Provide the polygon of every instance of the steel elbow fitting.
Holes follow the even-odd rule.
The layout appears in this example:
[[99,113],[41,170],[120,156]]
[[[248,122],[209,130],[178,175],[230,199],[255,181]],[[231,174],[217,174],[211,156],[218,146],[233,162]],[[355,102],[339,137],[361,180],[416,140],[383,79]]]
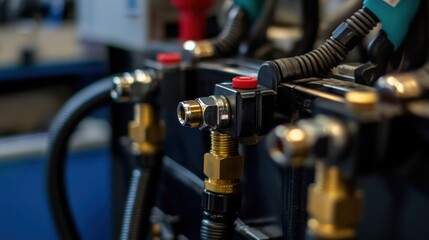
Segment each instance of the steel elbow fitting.
[[111,92],[111,96],[114,101],[119,102],[140,102],[152,98],[156,91],[158,87],[158,82],[155,76],[155,72],[148,70],[136,70],[130,73],[126,72],[113,78],[113,84]]
[[315,118],[310,120],[301,120],[295,125],[282,125],[275,128],[268,137],[267,142],[268,148],[270,155],[275,162],[284,167],[288,166],[299,167],[306,165],[314,165],[313,159],[309,156],[314,156],[317,158],[334,158],[343,152],[347,143],[347,132],[344,126],[338,121],[332,118],[320,115]]
[[293,126],[288,126],[283,125],[276,127],[274,131],[269,135],[267,139],[267,143],[270,155],[275,162],[282,166],[292,165],[293,166],[302,166],[307,157],[309,152],[309,148],[308,137],[305,131],[297,127]]
[[179,121],[182,126],[193,128],[198,128],[202,130],[211,128],[215,129],[228,126],[230,118],[230,108],[228,100],[223,96],[211,96],[207,97],[204,97],[193,100],[180,102],[177,108],[177,116]]

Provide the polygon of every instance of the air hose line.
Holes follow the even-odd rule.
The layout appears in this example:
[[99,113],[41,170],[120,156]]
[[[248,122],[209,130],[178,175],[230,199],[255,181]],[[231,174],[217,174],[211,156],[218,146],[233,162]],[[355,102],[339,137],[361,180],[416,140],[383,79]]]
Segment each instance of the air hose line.
[[75,240],[80,239],[80,235],[75,223],[71,212],[66,189],[65,177],[66,173],[66,158],[68,143],[71,136],[80,121],[92,111],[110,101],[110,91],[112,87],[112,78],[108,77],[92,84],[75,95],[68,101],[56,117],[53,122],[49,130],[49,138],[47,170],[47,178],[48,194],[51,210],[60,239],[69,240]]
[[344,60],[349,51],[353,49],[377,24],[379,20],[368,8],[362,8],[345,21],[336,29],[328,40],[318,48],[306,54],[294,57],[286,58],[265,62],[260,68],[258,74],[259,81],[265,81],[262,79],[275,79],[276,83],[287,82],[297,79],[319,76],[326,73],[331,69],[335,67]]
[[123,219],[120,240],[131,240],[146,239],[150,230],[150,216],[156,199],[157,185],[160,177],[162,164],[162,154],[159,154],[152,156],[152,160],[146,159],[150,156],[145,157],[145,161],[150,161],[154,163],[153,166],[141,169],[137,168],[133,170],[128,193]]
[[234,54],[238,49],[240,43],[245,33],[246,33],[247,17],[244,10],[239,7],[233,7],[230,11],[228,19],[224,27],[219,36],[211,40],[210,41],[213,46],[215,50],[216,56],[221,56],[219,57],[228,56]]

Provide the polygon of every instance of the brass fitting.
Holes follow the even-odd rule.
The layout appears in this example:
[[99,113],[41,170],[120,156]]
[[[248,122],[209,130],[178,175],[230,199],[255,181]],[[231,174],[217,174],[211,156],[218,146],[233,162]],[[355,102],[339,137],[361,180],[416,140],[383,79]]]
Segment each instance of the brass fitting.
[[188,101],[180,102],[177,109],[177,114],[179,121],[181,125],[186,127],[195,128],[201,126],[203,122],[203,115],[202,109],[199,103],[195,100],[190,100]]
[[158,81],[156,77],[156,73],[152,70],[141,70],[137,69],[130,73],[126,72],[117,76],[113,78],[113,86],[111,92],[111,96],[114,101],[122,103],[127,102],[140,102],[146,98],[147,98],[149,93],[154,92],[158,85]]
[[159,151],[160,151],[165,132],[164,125],[158,118],[157,112],[153,105],[148,104],[144,103],[137,103],[134,107],[134,120],[129,123],[129,136],[133,143],[133,150],[137,153],[152,155]]
[[350,239],[356,237],[356,227],[360,219],[362,204],[362,196],[361,192],[355,190],[354,186],[342,176],[342,174],[338,168],[334,166],[327,166],[321,161],[316,161],[316,170],[315,183],[309,186],[308,197],[307,210],[309,214],[308,227],[310,233],[319,239]]
[[215,51],[214,47],[212,43],[206,40],[199,41],[195,41],[189,40],[191,41],[186,41],[183,45],[184,52],[190,54],[190,57],[194,59],[198,59],[207,58],[213,57],[215,55]]
[[351,91],[346,94],[346,100],[348,105],[353,109],[358,112],[366,112],[373,111],[376,109],[379,99],[377,93],[374,91]]
[[205,180],[205,189],[212,192],[224,194],[228,194],[238,192],[240,189],[240,183],[239,179],[243,174],[243,167],[244,161],[243,156],[240,155],[238,151],[239,146],[237,140],[226,134],[213,131],[211,133],[211,148],[210,152],[204,155],[204,173],[207,178]]
[[376,84],[377,88],[382,90],[387,91],[392,95],[398,98],[402,99],[406,99],[417,98],[423,94],[423,90],[421,85],[420,85],[416,75],[412,73],[401,73],[403,74],[389,75],[385,76],[379,79]]

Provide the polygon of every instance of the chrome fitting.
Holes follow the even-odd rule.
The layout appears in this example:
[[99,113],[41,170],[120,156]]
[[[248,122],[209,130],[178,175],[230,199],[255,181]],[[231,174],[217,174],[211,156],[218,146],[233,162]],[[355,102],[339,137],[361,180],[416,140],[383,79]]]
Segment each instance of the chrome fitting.
[[194,128],[205,129],[215,129],[228,126],[230,118],[230,108],[228,100],[223,96],[211,96],[207,97],[204,97],[189,101],[180,102],[177,108],[177,113],[178,119],[182,126]]
[[[347,131],[344,125],[335,119],[320,115],[313,119],[300,121],[295,125],[284,125],[276,127],[268,137],[267,142],[269,152],[273,160],[280,165],[285,167],[288,166],[300,167],[306,165],[314,165],[313,159],[309,156],[314,156],[318,158],[328,156],[320,156],[326,152],[330,158],[334,158],[343,152],[347,143]],[[317,150],[321,148],[327,148],[323,153],[319,153]]]
[[146,98],[148,93],[153,90],[156,84],[155,77],[155,73],[150,70],[136,70],[130,73],[126,72],[113,78],[113,86],[111,92],[111,96],[114,101],[119,102],[138,102],[142,100],[142,98]]

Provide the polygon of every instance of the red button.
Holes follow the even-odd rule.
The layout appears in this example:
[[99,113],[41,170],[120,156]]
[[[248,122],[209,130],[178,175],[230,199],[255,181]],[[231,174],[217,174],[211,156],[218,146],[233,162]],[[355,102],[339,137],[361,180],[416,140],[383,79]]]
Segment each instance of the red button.
[[181,57],[179,53],[159,53],[157,56],[157,60],[159,63],[168,64],[176,64],[181,62]]
[[253,77],[241,76],[239,77],[237,77],[233,78],[232,83],[232,87],[238,89],[253,89],[257,88],[258,83],[257,78]]

